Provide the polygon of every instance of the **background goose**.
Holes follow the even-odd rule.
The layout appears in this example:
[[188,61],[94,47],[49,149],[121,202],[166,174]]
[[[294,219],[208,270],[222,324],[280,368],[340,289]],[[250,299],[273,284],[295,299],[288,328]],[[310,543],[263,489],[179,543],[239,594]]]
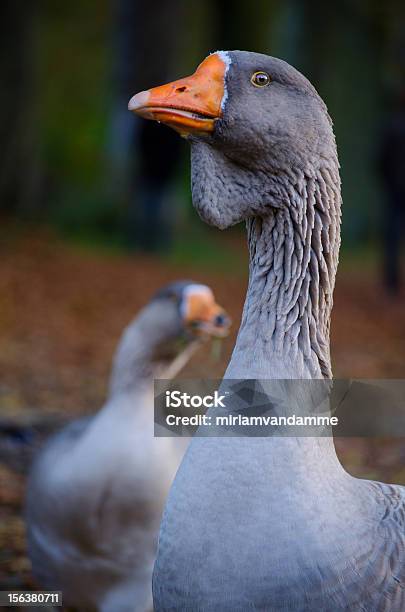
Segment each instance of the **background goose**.
[[[133,96],[128,108],[145,117],[160,120],[189,138],[191,146],[193,202],[203,220],[222,229],[246,219],[250,257],[250,278],[240,331],[226,375],[230,378],[318,378],[330,376],[329,327],[340,237],[340,186],[338,161],[332,125],[323,101],[305,77],[283,61],[251,52],[218,52],[205,59],[193,76]],[[405,607],[405,488],[354,479],[338,463],[332,438],[223,438],[195,437],[191,443],[173,484],[163,517],[154,576],[154,602],[156,611],[170,610],[239,611],[255,610],[332,612],[346,610],[401,612]]]
[[153,378],[174,377],[205,338],[226,335],[230,322],[208,287],[190,282],[177,282],[161,290],[125,330],[114,359],[109,396],[105,405],[96,416],[76,421],[54,437],[40,455],[30,477],[27,496],[27,517],[29,548],[34,574],[45,588],[63,590],[64,603],[83,609],[92,608],[110,612],[143,611],[151,607],[151,576],[156,547],[156,536],[164,500],[184,449],[177,439],[153,438]]

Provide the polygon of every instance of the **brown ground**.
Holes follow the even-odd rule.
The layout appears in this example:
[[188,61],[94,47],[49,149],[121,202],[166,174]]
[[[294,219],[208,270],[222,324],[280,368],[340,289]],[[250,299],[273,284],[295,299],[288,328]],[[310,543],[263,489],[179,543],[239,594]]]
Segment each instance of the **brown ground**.
[[[229,274],[174,266],[159,259],[141,256],[108,255],[80,250],[64,244],[46,232],[32,233],[11,238],[0,244],[0,413],[20,420],[31,411],[63,412],[72,416],[97,409],[103,401],[112,353],[122,329],[159,286],[178,278],[191,278],[211,285],[219,302],[227,309],[234,321],[233,336],[225,341],[220,361],[215,361],[207,347],[187,368],[187,375],[198,375],[204,362],[204,376],[216,378],[221,375],[233,345],[246,289],[246,279],[241,270],[234,270]],[[334,372],[336,377],[405,377],[405,325],[404,302],[387,300],[378,284],[359,262],[356,271],[344,266],[338,278],[333,319],[332,338]],[[25,479],[0,463],[0,588],[30,586],[29,565],[26,557],[20,508]],[[342,460],[353,474],[405,484],[405,444],[400,440],[373,441],[347,439],[338,442]],[[239,259],[245,248],[243,242],[232,240],[226,248],[238,250]]]

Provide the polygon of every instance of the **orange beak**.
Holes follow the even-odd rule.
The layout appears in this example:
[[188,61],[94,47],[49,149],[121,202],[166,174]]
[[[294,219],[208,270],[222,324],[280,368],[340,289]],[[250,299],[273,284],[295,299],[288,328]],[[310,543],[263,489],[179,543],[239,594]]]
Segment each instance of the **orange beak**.
[[193,133],[211,133],[214,129],[215,122],[221,115],[221,105],[225,89],[224,78],[225,80],[226,65],[218,54],[212,54],[202,62],[193,75],[162,86],[156,87],[139,93],[132,97],[128,105],[128,109],[145,118],[164,123],[178,131],[183,136]]
[[224,309],[216,302],[212,291],[208,289],[191,293],[184,298],[183,309],[183,320],[186,325],[196,325],[198,331],[209,336],[224,337],[228,335],[231,324],[231,320]]

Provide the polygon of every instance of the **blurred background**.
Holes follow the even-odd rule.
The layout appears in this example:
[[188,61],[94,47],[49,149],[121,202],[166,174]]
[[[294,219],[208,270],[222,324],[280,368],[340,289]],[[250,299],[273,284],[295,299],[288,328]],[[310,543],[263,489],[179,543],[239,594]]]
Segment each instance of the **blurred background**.
[[[2,84],[0,94],[0,220],[0,420],[28,425],[41,420],[52,429],[54,421],[97,410],[104,400],[112,352],[123,328],[160,285],[181,277],[209,284],[234,321],[233,335],[223,343],[221,357],[212,355],[208,347],[187,366],[184,376],[220,377],[225,369],[239,323],[247,282],[247,253],[243,226],[221,233],[202,224],[191,206],[189,183],[189,148],[174,132],[153,122],[140,121],[127,111],[127,102],[135,92],[190,74],[207,54],[218,49],[247,49],[283,57],[309,77],[327,103],[335,125],[343,185],[343,241],[332,322],[332,351],[335,377],[404,378],[405,369],[404,261],[400,249],[405,227],[405,4],[397,0],[343,0],[331,3],[314,0],[206,0],[197,3],[184,0],[72,0],[67,4],[42,0],[4,0],[0,5],[0,65]],[[23,441],[16,436],[17,467],[0,461],[0,588],[30,588],[30,569],[25,550],[21,505],[28,466],[24,464]],[[405,484],[405,442],[401,440],[349,440],[338,440],[340,458],[352,474]]]

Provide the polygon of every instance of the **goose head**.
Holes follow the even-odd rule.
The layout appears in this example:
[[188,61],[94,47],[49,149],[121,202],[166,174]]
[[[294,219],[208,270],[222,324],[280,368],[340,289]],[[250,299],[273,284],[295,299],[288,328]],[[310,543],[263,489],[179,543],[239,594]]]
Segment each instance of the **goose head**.
[[313,86],[302,74],[282,60],[262,54],[242,51],[215,52],[204,60],[192,76],[136,94],[131,99],[127,108],[145,118],[157,120],[173,128],[190,141],[192,149],[192,186],[193,202],[203,220],[222,229],[251,217],[271,214],[272,210],[295,204],[285,196],[285,185],[298,173],[313,175],[327,158],[336,156],[332,124],[325,105]]
[[189,140],[191,147],[193,204],[204,221],[221,229],[246,220],[250,257],[248,293],[236,346],[227,371],[227,376],[237,378],[248,372],[251,377],[269,378],[288,374],[293,377],[318,377],[331,375],[329,343],[330,319],[340,240],[340,213],[341,203],[339,166],[332,124],[325,104],[310,82],[292,66],[277,58],[245,51],[216,52],[204,60],[192,76],[134,95],[129,102],[129,109],[142,117],[157,120],[173,128]]
[[151,302],[166,312],[173,322],[173,329],[179,337],[189,341],[198,340],[204,340],[214,337],[225,337],[229,332],[231,321],[225,310],[218,304],[210,287],[190,281],[178,281],[160,289]]
[[129,325],[125,330],[115,353],[110,383],[110,395],[130,392],[138,387],[140,383],[150,384],[154,378],[173,378],[184,366],[203,342],[215,337],[225,337],[229,332],[231,321],[224,309],[216,302],[213,292],[208,286],[189,281],[177,281],[160,289]]

